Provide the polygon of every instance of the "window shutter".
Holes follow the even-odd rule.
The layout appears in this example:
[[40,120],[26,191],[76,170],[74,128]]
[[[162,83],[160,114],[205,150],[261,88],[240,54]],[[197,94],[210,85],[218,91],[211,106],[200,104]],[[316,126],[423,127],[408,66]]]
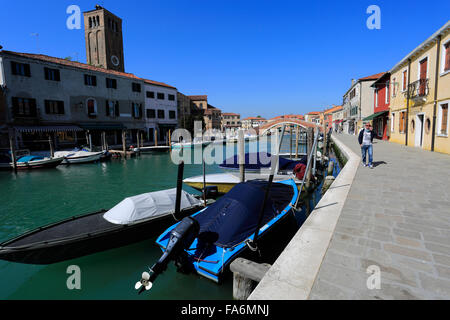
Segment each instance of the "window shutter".
[[25,64],[24,66],[25,76],[30,77],[31,77],[30,65],[29,64]]
[[142,111],[143,113],[142,108],[142,104],[140,104],[139,107],[139,118],[142,118]]
[[118,100],[115,104],[115,114],[118,118],[120,115],[119,104]]
[[58,114],[64,114],[64,102],[62,101],[58,101]]
[[110,103],[107,99],[106,101],[106,116],[109,116],[110,114]]
[[93,86],[96,86],[97,85],[96,80],[96,76],[92,76],[92,80]]
[[37,114],[36,104],[36,100],[34,99],[29,99],[30,107],[30,115],[32,116],[36,116]]
[[15,62],[11,61],[11,71],[13,75],[17,75],[18,74],[17,71],[17,64]]
[[50,104],[49,100],[46,100],[44,101],[45,105],[45,112],[46,114],[50,114]]
[[135,104],[133,103],[131,104],[132,108],[131,107],[132,111],[131,109],[132,112],[132,117],[135,118]]
[[441,134],[447,134],[447,130],[448,116],[448,104],[443,104],[441,108],[442,112],[441,131]]
[[59,70],[55,70],[55,79],[56,81],[60,81],[60,71]]
[[447,43],[445,47],[446,48],[445,61],[445,69],[443,70],[447,71],[450,70],[450,43]]

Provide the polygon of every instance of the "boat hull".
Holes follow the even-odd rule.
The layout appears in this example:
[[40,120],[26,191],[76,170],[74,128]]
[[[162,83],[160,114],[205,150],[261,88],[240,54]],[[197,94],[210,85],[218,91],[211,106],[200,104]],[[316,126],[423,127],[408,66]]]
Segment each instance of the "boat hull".
[[[44,169],[49,168],[54,168],[61,164],[64,159],[65,158],[60,158],[48,159],[31,161],[29,162],[20,162],[16,163],[17,169],[20,170]],[[11,163],[11,167],[12,169],[12,165]]]
[[90,163],[94,162],[99,161],[103,154],[101,151],[100,153],[92,155],[76,157],[66,157],[62,164],[75,164]]

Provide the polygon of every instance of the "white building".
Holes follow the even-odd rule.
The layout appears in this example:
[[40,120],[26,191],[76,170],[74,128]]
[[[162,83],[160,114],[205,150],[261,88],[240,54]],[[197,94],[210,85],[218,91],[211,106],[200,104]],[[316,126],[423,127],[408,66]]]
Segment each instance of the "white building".
[[163,83],[145,79],[144,81],[145,101],[145,110],[146,128],[149,141],[154,141],[155,137],[155,130],[157,131],[158,141],[162,142],[166,142],[168,138],[169,130],[172,132],[177,128],[178,121],[177,108],[177,90],[176,88]]

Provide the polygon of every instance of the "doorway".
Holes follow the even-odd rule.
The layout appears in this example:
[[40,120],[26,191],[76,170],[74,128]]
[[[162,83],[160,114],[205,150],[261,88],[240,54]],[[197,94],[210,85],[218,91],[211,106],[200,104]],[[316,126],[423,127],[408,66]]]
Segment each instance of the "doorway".
[[415,134],[415,146],[418,147],[423,147],[423,143],[424,127],[424,114],[422,113],[416,115]]

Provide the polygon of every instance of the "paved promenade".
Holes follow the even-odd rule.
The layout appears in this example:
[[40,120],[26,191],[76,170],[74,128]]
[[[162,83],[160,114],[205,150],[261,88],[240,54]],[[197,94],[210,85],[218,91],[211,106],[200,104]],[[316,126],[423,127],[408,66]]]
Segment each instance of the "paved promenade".
[[[450,156],[377,140],[374,149],[374,170],[359,166],[341,213],[338,219],[331,241],[309,295],[308,299],[450,299]],[[370,274],[365,271],[373,264],[381,269],[381,288],[370,290],[366,286]],[[356,136],[337,134],[337,138],[356,154],[361,155]]]

